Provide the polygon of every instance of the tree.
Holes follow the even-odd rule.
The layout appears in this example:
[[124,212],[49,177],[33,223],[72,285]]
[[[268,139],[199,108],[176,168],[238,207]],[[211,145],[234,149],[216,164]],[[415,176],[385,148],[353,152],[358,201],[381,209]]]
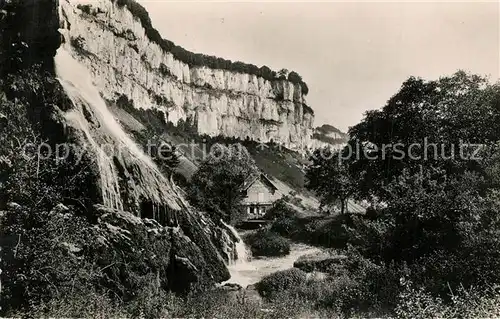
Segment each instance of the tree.
[[293,83],[300,83],[302,82],[302,78],[297,72],[293,71],[291,71],[288,75],[288,80]]
[[339,151],[334,151],[328,148],[316,149],[310,159],[311,163],[306,170],[307,188],[314,191],[321,199],[322,206],[340,202],[341,213],[343,214],[348,212],[347,206],[349,198],[351,197],[356,189],[355,182],[351,176],[348,169],[348,162],[344,160]]
[[444,169],[448,177],[459,175],[468,170],[481,170],[476,160],[466,156],[459,157],[460,147],[467,143],[490,145],[500,139],[500,85],[489,85],[487,80],[476,75],[471,75],[464,72],[458,72],[450,77],[444,77],[434,81],[426,81],[412,77],[405,81],[400,89],[386,104],[382,109],[367,112],[363,120],[349,130],[350,139],[348,143],[353,151],[349,165],[351,173],[359,182],[360,190],[367,199],[373,195],[383,200],[388,194],[386,186],[399,176],[404,170],[413,174],[422,170],[431,172],[435,169]]
[[188,190],[188,195],[192,203],[206,211],[216,223],[221,219],[227,222],[233,222],[238,219],[239,211],[239,205],[243,197],[240,188],[246,178],[258,171],[255,163],[248,151],[241,144],[234,144],[229,146],[225,146],[221,144],[214,144],[208,157],[201,164],[191,179],[191,186]]
[[152,134],[148,141],[150,148],[147,150],[149,154],[147,155],[151,156],[162,172],[168,175],[172,175],[180,162],[179,158],[177,154],[177,150],[175,146],[168,143],[163,140],[160,136],[156,134]]
[[280,70],[277,73],[277,78],[279,79],[286,80],[288,75],[288,72],[290,72],[286,69],[284,68]]

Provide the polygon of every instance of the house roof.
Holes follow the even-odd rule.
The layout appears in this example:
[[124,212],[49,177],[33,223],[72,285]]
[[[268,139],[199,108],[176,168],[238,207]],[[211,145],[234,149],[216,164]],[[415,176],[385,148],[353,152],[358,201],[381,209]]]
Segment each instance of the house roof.
[[278,189],[274,184],[265,174],[261,173],[257,174],[254,174],[247,177],[241,186],[241,188],[244,192],[246,190],[259,179],[269,186],[275,190],[279,190]]

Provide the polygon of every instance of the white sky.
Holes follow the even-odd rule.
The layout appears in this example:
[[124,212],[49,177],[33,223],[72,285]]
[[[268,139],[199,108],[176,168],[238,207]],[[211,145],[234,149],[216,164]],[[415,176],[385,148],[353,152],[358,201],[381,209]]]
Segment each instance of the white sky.
[[411,75],[434,79],[442,75],[448,75],[459,69],[490,76],[495,81],[499,78],[500,6],[497,1],[483,2],[345,2],[231,2],[148,0],[138,0],[149,12],[154,27],[166,38],[191,51],[223,57],[234,61],[238,60],[259,66],[266,65],[275,70],[283,68],[298,71],[311,89],[307,98],[308,104],[316,111],[315,125],[329,123],[344,131],[359,121],[366,110],[382,107],[387,99],[397,91],[403,81]]

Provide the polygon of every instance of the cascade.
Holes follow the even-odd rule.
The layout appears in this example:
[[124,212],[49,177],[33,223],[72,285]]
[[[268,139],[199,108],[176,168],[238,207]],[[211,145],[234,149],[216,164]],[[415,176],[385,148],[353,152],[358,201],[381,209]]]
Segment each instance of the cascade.
[[[65,114],[66,119],[70,124],[84,133],[86,144],[96,156],[97,165],[99,170],[103,204],[108,207],[123,210],[123,204],[120,194],[118,174],[112,157],[122,158],[126,157],[129,164],[135,162],[143,183],[136,190],[157,203],[163,203],[172,197],[168,190],[169,181],[165,179],[152,161],[132,140],[126,133],[109,110],[105,102],[92,82],[92,78],[89,70],[71,55],[71,48],[67,42],[58,49],[54,59],[57,78],[76,108]],[[68,30],[60,29],[63,34]],[[137,198],[140,194],[135,194]]]
[[235,254],[228,253],[229,261],[229,263],[233,265],[236,264],[243,264],[249,261],[251,257],[251,254],[249,250],[246,246],[243,240],[234,227],[225,223],[225,222],[221,220],[222,224],[226,227],[237,240],[235,243]]
[[108,207],[123,210],[123,205],[119,190],[118,179],[118,175],[111,156],[109,156],[94,138],[88,123],[83,114],[83,106],[93,111],[97,108],[102,107],[99,94],[95,90],[92,85],[89,78],[85,76],[85,72],[82,72],[83,67],[75,60],[71,56],[64,48],[59,48],[55,57],[56,73],[58,79],[67,94],[77,108],[65,114],[66,118],[70,124],[84,132],[85,137],[87,140],[87,147],[90,147],[96,156],[96,160],[99,171],[103,204]]

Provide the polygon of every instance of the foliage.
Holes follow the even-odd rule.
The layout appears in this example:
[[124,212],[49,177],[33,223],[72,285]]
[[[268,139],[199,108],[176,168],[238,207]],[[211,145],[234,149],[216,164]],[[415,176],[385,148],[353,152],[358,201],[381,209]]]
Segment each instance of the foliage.
[[60,44],[60,35],[57,31],[59,27],[59,18],[54,12],[54,3],[50,0],[37,0],[35,5],[32,1],[9,0],[7,1],[0,1],[0,66],[0,78],[5,80],[5,75],[11,72],[16,72],[20,70],[27,69],[36,64],[51,64],[56,51]]
[[206,159],[200,165],[191,180],[191,186],[188,190],[189,199],[197,206],[208,213],[215,222],[219,222],[221,219],[227,222],[236,222],[242,213],[239,206],[243,198],[241,190],[241,186],[247,177],[257,173],[257,169],[254,161],[246,149],[241,144],[235,144],[227,146],[220,144],[216,144]]
[[164,141],[161,135],[153,133],[150,131],[145,132],[147,133],[143,133],[142,139],[146,140],[147,149],[146,151],[148,156],[150,156],[160,169],[163,172],[168,176],[173,174],[180,162],[177,153],[176,147]]
[[402,284],[403,288],[401,292],[398,296],[398,303],[395,309],[395,313],[398,318],[493,318],[499,316],[500,294],[498,287],[490,287],[484,290],[475,288],[466,289],[462,287],[455,291],[449,291],[451,302],[445,303],[440,297],[435,297],[424,289],[415,287],[414,283],[407,279],[403,279]]
[[91,14],[92,12],[92,5],[88,4],[78,4],[77,7],[79,9],[83,12],[87,14]]
[[253,256],[284,256],[290,254],[290,244],[286,239],[271,231],[263,229],[251,234],[245,236],[244,240],[246,245],[250,247]]
[[32,211],[22,208],[7,212],[2,221],[4,229],[2,236],[3,247],[2,252],[2,270],[6,274],[2,283],[4,287],[2,300],[4,304],[2,308],[6,310],[24,307],[33,307],[39,304],[86,288],[98,279],[98,270],[88,261],[80,257],[85,246],[90,242],[89,237],[92,230],[83,218],[55,211],[49,213]]
[[288,80],[293,83],[300,83],[302,81],[302,77],[297,73],[295,71],[291,71],[288,75]]
[[299,269],[295,268],[285,270],[276,272],[263,278],[256,286],[256,287],[260,294],[268,298],[272,298],[274,294],[275,294],[281,291],[287,290],[295,286],[297,286],[306,282],[306,273]]
[[[118,6],[125,6],[141,23],[146,32],[147,37],[153,42],[157,44],[166,52],[170,52],[176,59],[185,63],[191,66],[205,66],[214,69],[221,69],[235,72],[251,74],[265,79],[271,81],[278,79],[286,79],[287,70],[283,75],[277,74],[266,66],[260,68],[254,65],[241,62],[228,60],[218,57],[197,53],[190,52],[168,40],[162,38],[158,31],[153,27],[148,13],[141,5],[134,0],[114,0]],[[307,95],[308,91],[307,86],[300,76],[295,71],[294,73],[296,76],[289,80],[295,84],[300,84],[304,89],[303,94]]]
[[286,237],[290,237],[293,233],[295,233],[297,225],[297,220],[294,218],[284,217],[286,218],[279,218],[274,221],[271,225],[271,230],[281,235]]
[[450,77],[444,77],[434,81],[426,81],[412,77],[405,81],[400,89],[387,103],[382,109],[367,112],[363,120],[349,130],[350,139],[349,144],[352,151],[351,162],[349,166],[352,176],[359,181],[360,192],[364,198],[374,195],[383,200],[389,195],[387,185],[396,179],[405,169],[410,175],[422,171],[431,173],[436,169],[444,169],[447,176],[460,175],[466,170],[481,171],[480,164],[471,156],[475,149],[460,149],[461,143],[468,143],[490,145],[500,140],[500,86],[488,84],[486,79],[460,71]]
[[347,204],[349,199],[353,194],[356,188],[355,179],[351,177],[348,167],[348,163],[340,152],[334,151],[328,148],[317,149],[310,158],[311,163],[306,169],[307,188],[314,191],[321,200],[321,205],[331,205],[339,201],[342,215],[347,212]]
[[[392,268],[395,274],[405,274],[417,287],[414,294],[417,301],[410,303],[417,308],[404,310],[412,316],[420,311],[446,308],[452,301],[449,292],[472,287],[483,289],[489,285],[500,283],[496,270],[500,264],[500,257],[497,253],[499,221],[497,212],[500,204],[498,193],[499,160],[498,148],[500,121],[500,90],[498,84],[491,85],[481,77],[460,72],[452,76],[426,82],[420,79],[410,78],[382,109],[368,112],[363,120],[350,130],[349,146],[342,153],[344,160],[334,167],[338,175],[330,174],[331,162],[318,157],[307,170],[309,179],[324,198],[340,196],[343,190],[322,185],[335,178],[337,183],[356,180],[353,196],[371,202],[370,215],[347,218],[335,221],[296,221],[288,235],[297,238],[314,238],[325,228],[336,234],[333,242],[341,247],[350,245],[367,260],[378,265],[380,274],[363,281],[368,285],[375,283],[378,276]],[[381,291],[371,290],[381,300],[394,298],[395,289],[390,289],[389,298],[381,298]],[[478,149],[460,148],[462,143],[482,144]],[[331,244],[327,238],[319,237],[321,243]],[[420,143],[420,147],[410,149],[411,143]],[[437,155],[433,154],[434,149],[431,143],[437,144]],[[392,147],[399,143],[401,148]]]
[[[34,207],[50,209],[58,203],[76,204],[84,208],[88,207],[90,202],[94,199],[97,192],[94,186],[94,163],[89,157],[81,156],[81,150],[70,148],[67,153],[57,148],[58,144],[68,147],[70,141],[59,134],[59,123],[53,120],[56,116],[51,117],[51,110],[46,104],[58,103],[63,109],[68,102],[60,97],[61,89],[57,82],[39,66],[35,66],[21,76],[14,76],[10,75],[0,82],[0,113],[8,114],[0,124],[0,141],[3,146],[0,150],[0,164],[2,168],[0,172],[0,208],[8,202],[15,202]],[[52,124],[52,130],[46,131],[41,127],[40,123]],[[43,112],[49,113],[48,117],[41,114]]]

